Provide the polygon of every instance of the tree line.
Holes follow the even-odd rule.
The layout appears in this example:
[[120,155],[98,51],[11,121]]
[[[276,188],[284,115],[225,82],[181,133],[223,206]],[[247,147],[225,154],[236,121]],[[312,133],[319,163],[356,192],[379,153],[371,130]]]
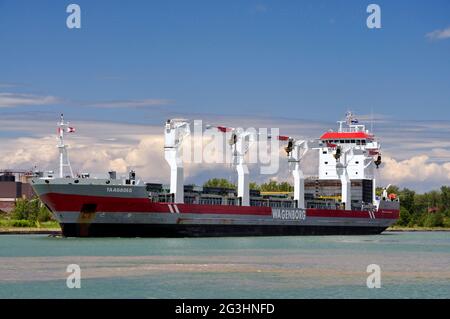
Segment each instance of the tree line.
[[400,201],[400,217],[396,225],[402,226],[413,227],[417,226],[422,227],[450,227],[450,186],[441,186],[440,190],[435,190],[420,194],[407,188],[400,189],[396,186],[392,186],[388,189],[388,193],[396,193]]

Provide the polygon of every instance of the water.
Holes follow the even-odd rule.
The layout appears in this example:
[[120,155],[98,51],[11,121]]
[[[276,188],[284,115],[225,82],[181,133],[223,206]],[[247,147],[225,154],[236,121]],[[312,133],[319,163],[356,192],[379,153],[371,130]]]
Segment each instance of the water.
[[[0,235],[0,298],[450,298],[450,232],[389,232],[381,235],[370,236],[276,237],[173,239],[129,239],[57,238],[44,235]],[[69,289],[66,285],[66,267],[70,264],[78,264],[82,270],[81,289]],[[369,264],[378,264],[381,268],[381,289],[369,289],[366,285],[367,274],[366,269]]]

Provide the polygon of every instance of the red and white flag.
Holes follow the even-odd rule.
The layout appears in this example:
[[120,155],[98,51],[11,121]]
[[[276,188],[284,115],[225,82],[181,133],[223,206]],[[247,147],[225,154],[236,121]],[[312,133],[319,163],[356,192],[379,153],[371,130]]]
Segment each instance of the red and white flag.
[[336,148],[337,146],[337,144],[332,143],[328,142],[326,143],[328,148]]
[[232,129],[227,127],[221,126],[217,126],[217,128],[219,131],[224,133],[232,131]]
[[283,141],[289,141],[290,137],[288,136],[284,136],[281,135],[277,136],[278,140]]

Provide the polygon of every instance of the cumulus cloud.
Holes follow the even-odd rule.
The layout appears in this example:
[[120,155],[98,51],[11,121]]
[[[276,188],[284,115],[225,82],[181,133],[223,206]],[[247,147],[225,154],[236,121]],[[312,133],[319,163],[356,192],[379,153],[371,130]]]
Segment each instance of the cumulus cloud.
[[43,96],[30,94],[8,93],[0,93],[0,107],[12,107],[25,106],[48,105],[52,105],[61,101],[58,98],[53,96]]
[[[162,148],[163,145],[160,137],[150,135],[133,145],[116,145],[103,142],[95,138],[84,137],[78,140],[81,143],[75,144],[73,140],[67,139],[68,144],[73,146],[69,148],[69,155],[74,173],[81,173],[85,172],[96,173],[102,173],[106,174],[109,169],[118,171],[120,173],[125,173],[130,168],[136,168],[142,177],[151,178],[160,181],[164,180],[168,175],[168,169],[164,169],[166,164],[163,157]],[[58,151],[56,147],[56,138],[51,136],[37,138],[18,138],[6,142],[2,142],[2,155],[0,158],[0,168],[15,168],[30,169],[36,166],[40,169],[49,170],[55,170],[58,166]]]
[[[158,125],[145,125],[87,121],[75,121],[70,124],[77,128],[77,132],[67,137],[70,158],[75,172],[95,172],[106,173],[110,169],[125,174],[129,167],[136,169],[140,177],[147,181],[169,183],[169,168],[164,158],[163,143],[163,127]],[[441,138],[439,143],[430,143],[439,135],[444,137],[449,128],[449,124],[443,122],[438,125],[420,123],[415,126],[402,123],[403,127],[397,132],[391,132],[387,124],[377,129],[387,136],[382,138],[384,167],[377,171],[379,184],[392,184],[424,191],[450,183],[450,147]],[[31,168],[35,165],[42,169],[56,169],[58,164],[55,133],[56,121],[40,121],[21,119],[0,118],[0,141],[1,147],[0,168]],[[209,163],[185,163],[185,172],[186,182],[200,184],[212,177],[224,177],[236,181],[236,170],[228,164],[214,163],[216,158],[225,158],[223,152],[208,148],[203,151]],[[258,127],[281,127],[283,134],[298,137],[303,136],[309,138],[320,135],[329,124],[323,123],[303,122],[299,120],[265,119],[252,119],[251,123]],[[249,165],[251,181],[264,182],[271,178],[292,181],[292,177],[289,171],[285,154],[280,145],[279,154],[279,171],[271,175],[260,175],[260,165]],[[317,154],[311,151],[301,164],[306,175],[317,175]],[[223,118],[206,118],[204,124],[209,122],[222,124],[233,123],[242,127],[249,123],[248,119]],[[187,137],[185,147],[192,144],[191,153],[198,151],[199,143]],[[203,147],[211,141],[211,137],[205,137],[201,143]],[[398,121],[392,126],[398,129]],[[415,132],[411,140],[411,131]],[[223,143],[227,145],[225,137]]]
[[56,139],[51,137],[45,137],[41,138],[19,138],[9,141],[2,141],[2,153],[0,157],[0,168],[15,168],[30,169],[34,164],[32,163],[50,163],[56,159],[57,154],[56,143]]
[[389,183],[401,185],[408,185],[412,183],[418,184],[423,183],[433,183],[439,186],[439,183],[443,183],[447,184],[450,183],[450,161],[442,163],[431,162],[429,155],[418,155],[405,160],[397,160],[391,157],[387,156],[384,157],[384,166],[380,171],[382,181]]
[[426,37],[431,40],[441,40],[450,38],[450,25],[448,28],[435,30],[431,32],[426,34]]

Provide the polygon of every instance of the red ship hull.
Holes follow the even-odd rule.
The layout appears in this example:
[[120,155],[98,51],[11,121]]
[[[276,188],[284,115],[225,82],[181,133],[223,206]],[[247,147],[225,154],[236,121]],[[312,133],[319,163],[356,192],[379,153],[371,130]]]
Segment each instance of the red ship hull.
[[104,237],[108,236],[127,237],[192,237],[215,236],[280,236],[303,235],[356,235],[379,234],[396,221],[399,214],[397,209],[380,209],[376,211],[353,211],[309,208],[305,210],[285,208],[276,208],[268,207],[186,204],[160,203],[151,202],[149,198],[68,194],[53,192],[47,192],[39,196],[54,214],[61,225],[63,235],[70,237],[75,236]]

